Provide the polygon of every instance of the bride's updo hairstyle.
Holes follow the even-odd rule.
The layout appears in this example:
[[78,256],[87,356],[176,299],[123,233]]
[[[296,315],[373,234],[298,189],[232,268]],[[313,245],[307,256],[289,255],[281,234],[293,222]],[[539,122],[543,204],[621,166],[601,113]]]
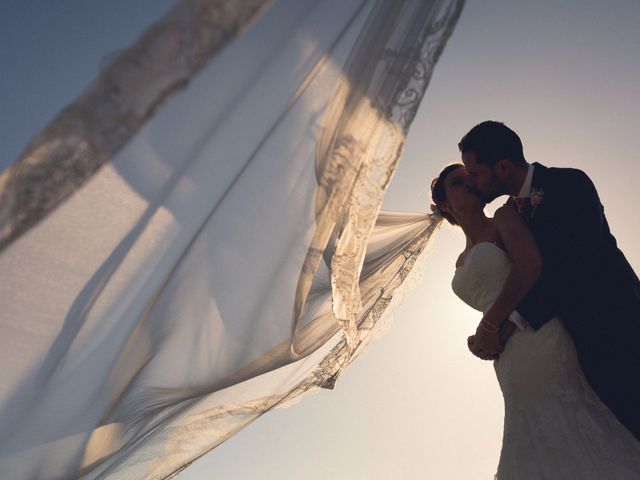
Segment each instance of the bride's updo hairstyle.
[[431,193],[432,199],[440,214],[452,225],[457,225],[456,221],[451,214],[442,210],[441,205],[448,200],[447,199],[445,188],[445,180],[450,173],[460,168],[465,168],[464,164],[456,163],[447,166],[442,170],[437,178],[433,179],[431,186]]

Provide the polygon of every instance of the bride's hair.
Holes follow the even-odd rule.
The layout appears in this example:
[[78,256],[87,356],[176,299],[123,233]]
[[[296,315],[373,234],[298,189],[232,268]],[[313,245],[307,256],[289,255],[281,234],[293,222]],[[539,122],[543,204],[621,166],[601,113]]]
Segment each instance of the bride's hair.
[[465,168],[464,164],[455,163],[447,166],[442,170],[437,178],[433,179],[431,186],[431,193],[432,199],[440,214],[452,225],[457,225],[456,221],[451,214],[440,209],[440,205],[447,200],[446,193],[444,185],[446,178],[451,172],[460,168]]

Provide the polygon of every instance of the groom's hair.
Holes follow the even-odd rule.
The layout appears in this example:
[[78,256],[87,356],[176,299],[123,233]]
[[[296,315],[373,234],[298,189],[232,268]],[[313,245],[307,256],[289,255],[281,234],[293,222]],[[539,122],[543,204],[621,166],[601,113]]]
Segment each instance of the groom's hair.
[[461,140],[458,145],[459,149],[461,153],[468,153],[473,152],[476,156],[476,162],[493,166],[500,160],[507,159],[513,164],[517,166],[526,166],[526,161],[524,157],[522,143],[518,135],[512,130],[501,122],[493,121],[484,121],[471,129]]

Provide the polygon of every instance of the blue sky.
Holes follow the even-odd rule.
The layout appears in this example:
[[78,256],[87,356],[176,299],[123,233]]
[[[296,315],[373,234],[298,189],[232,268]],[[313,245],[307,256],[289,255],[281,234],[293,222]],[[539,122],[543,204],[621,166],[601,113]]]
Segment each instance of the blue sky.
[[117,0],[106,2],[75,0],[62,0],[54,2],[43,0],[4,0],[0,17],[0,63],[2,70],[0,77],[0,91],[5,92],[0,98],[0,172],[12,163],[22,151],[31,137],[44,127],[59,110],[72,101],[95,78],[104,59],[133,42],[150,22],[162,16],[175,2],[171,0],[139,0],[132,2]]

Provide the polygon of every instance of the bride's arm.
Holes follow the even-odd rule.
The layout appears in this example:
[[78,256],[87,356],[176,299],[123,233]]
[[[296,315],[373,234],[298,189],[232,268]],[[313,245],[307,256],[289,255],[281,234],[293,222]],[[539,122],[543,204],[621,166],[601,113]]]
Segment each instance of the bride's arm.
[[513,261],[513,265],[500,293],[492,306],[484,316],[484,321],[498,327],[508,318],[535,283],[542,271],[542,258],[540,252],[533,236],[526,224],[515,210],[508,206],[503,206],[495,212],[494,222],[506,250]]

